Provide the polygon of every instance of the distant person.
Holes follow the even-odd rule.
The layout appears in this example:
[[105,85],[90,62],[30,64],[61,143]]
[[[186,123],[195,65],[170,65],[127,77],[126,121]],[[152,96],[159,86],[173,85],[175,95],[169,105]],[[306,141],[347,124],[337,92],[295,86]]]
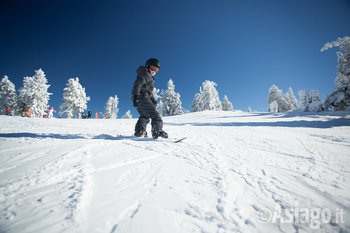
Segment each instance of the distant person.
[[22,117],[26,117],[25,116],[29,117],[28,113],[29,109],[29,107],[25,104],[23,104],[22,109]]
[[53,112],[57,113],[52,106],[48,111],[48,118],[52,118],[53,116]]
[[5,109],[6,115],[10,115],[10,109],[8,107]]
[[92,115],[92,113],[89,109],[87,118],[90,119],[91,119]]
[[137,110],[140,115],[135,127],[135,131],[134,135],[137,137],[147,137],[146,127],[150,120],[150,117],[152,120],[152,137],[156,139],[159,137],[168,138],[168,134],[163,130],[163,122],[161,117],[156,108],[157,103],[153,95],[154,84],[154,80],[153,76],[159,71],[160,67],[160,63],[156,58],[151,58],[146,61],[145,66],[141,66],[136,70],[137,76],[136,80],[134,83],[132,91],[132,97],[133,105]]

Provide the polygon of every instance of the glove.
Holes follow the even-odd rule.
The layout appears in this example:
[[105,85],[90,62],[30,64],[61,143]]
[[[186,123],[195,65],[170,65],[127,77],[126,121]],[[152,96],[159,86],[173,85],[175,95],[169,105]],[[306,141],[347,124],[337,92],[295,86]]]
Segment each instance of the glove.
[[133,105],[134,107],[138,107],[140,103],[139,102],[139,97],[140,96],[136,95],[134,97],[133,95],[132,102],[133,100]]

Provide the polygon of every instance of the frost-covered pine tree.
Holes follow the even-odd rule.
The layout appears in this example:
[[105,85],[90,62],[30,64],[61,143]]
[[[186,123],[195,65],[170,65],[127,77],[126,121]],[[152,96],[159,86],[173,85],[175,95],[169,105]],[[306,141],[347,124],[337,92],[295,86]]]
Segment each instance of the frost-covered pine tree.
[[293,111],[297,109],[298,109],[298,105],[296,97],[294,95],[293,91],[291,87],[289,87],[288,91],[285,95],[285,100],[286,106],[288,110],[289,111]]
[[[203,107],[202,108],[202,104],[200,100],[201,96],[201,94],[199,93],[196,93],[194,97],[194,101],[193,99],[191,107],[192,108],[192,112],[195,112],[202,111]],[[200,88],[200,92],[201,92],[201,86]]]
[[206,81],[202,83],[202,87],[200,87],[200,93],[197,93],[195,96],[191,106],[193,112],[200,111],[209,110],[220,111],[222,110],[222,106],[221,102],[219,98],[219,95],[215,87],[218,85],[215,82],[206,80]]
[[273,102],[269,104],[269,112],[278,112],[278,106],[279,106],[276,100],[273,100],[275,101],[271,101]]
[[224,99],[222,102],[222,110],[225,111],[233,111],[233,107],[232,103],[228,100],[227,96],[225,94]]
[[132,119],[132,116],[129,109],[122,117],[122,119]]
[[160,90],[155,88],[153,90],[153,97],[154,97],[156,101],[161,97],[159,94]]
[[160,113],[161,116],[164,116],[166,112],[165,113],[166,109],[163,103],[162,99],[161,98],[157,104],[156,110]]
[[108,101],[107,102],[105,107],[105,111],[103,115],[104,117],[104,119],[116,119],[119,110],[118,108],[119,100],[116,94],[115,97],[109,97]]
[[303,89],[298,92],[299,97],[299,101],[300,109],[305,112],[309,111],[308,110],[308,105],[309,105],[311,101],[310,102],[310,97],[308,91],[305,89]]
[[2,79],[0,83],[0,113],[1,115],[5,115],[6,114],[5,110],[7,109],[5,108],[9,108],[12,113],[16,112],[17,110],[17,96],[15,88],[15,85],[7,78],[9,77],[5,75]]
[[252,110],[250,106],[248,106],[248,110],[247,110],[249,113],[253,111]]
[[338,74],[335,80],[335,87],[333,91],[330,95],[326,97],[325,104],[325,109],[332,108],[336,111],[350,110],[350,37],[346,37],[342,38],[339,38],[335,41],[326,43],[321,50],[321,52],[333,47],[338,47],[345,53],[337,52],[338,59],[337,74]]
[[[272,85],[269,90],[269,93],[267,105],[271,105],[271,103],[276,102],[278,107],[277,112],[284,112],[288,111],[285,99],[283,97],[283,93],[276,85]],[[269,112],[274,112],[275,110],[276,105],[275,103],[273,107],[269,106]],[[272,111],[272,108],[274,108],[274,111]]]
[[45,114],[48,107],[49,96],[53,94],[47,92],[49,87],[51,86],[47,84],[47,79],[45,74],[42,69],[40,69],[35,71],[35,75],[31,77],[24,77],[23,82],[23,87],[19,91],[19,96],[18,98],[19,102],[19,106],[26,104],[32,112],[32,117],[39,117]]
[[309,97],[310,102],[307,108],[309,112],[320,112],[325,110],[324,105],[324,103],[320,98],[318,91],[316,89],[312,89],[310,92]]
[[[200,100],[201,96],[201,94],[200,93],[196,93],[193,100],[191,105],[192,111],[193,112],[203,111],[201,110],[204,108],[200,105],[202,104]],[[200,91],[201,93],[202,89],[200,86]]]
[[180,99],[180,94],[175,92],[175,86],[172,80],[173,79],[170,79],[167,85],[168,87],[166,91],[162,92],[162,96],[161,101],[163,105],[163,108],[165,112],[168,116],[179,115],[183,114],[184,112],[182,107],[182,103]]
[[[159,94],[160,90],[155,88],[153,90],[153,95],[156,101],[157,101],[157,105],[156,110],[161,114],[159,115],[164,116],[165,114],[165,109],[162,99],[163,94],[164,96],[164,91],[163,89],[160,96]],[[157,100],[160,99],[159,101]]]
[[79,118],[81,117],[81,113],[85,111],[87,108],[87,103],[90,99],[90,97],[87,97],[85,92],[85,88],[83,88],[79,82],[79,78],[77,76],[74,80],[74,78],[70,78],[64,89],[63,96],[63,102],[60,106],[60,110],[59,115],[65,114],[68,118]]

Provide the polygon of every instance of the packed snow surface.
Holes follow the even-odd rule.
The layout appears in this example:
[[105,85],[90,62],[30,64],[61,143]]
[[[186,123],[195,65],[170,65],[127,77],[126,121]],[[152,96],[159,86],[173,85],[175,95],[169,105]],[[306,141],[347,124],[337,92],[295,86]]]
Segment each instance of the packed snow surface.
[[[320,114],[290,113],[283,114],[206,111],[164,118],[164,129],[169,133],[170,139],[140,139],[132,136],[136,119],[97,120],[59,119],[40,119],[0,116],[0,232],[116,232],[133,233],[214,232],[350,232],[350,116],[346,113],[324,113]],[[172,142],[183,137],[188,137],[180,143]]]

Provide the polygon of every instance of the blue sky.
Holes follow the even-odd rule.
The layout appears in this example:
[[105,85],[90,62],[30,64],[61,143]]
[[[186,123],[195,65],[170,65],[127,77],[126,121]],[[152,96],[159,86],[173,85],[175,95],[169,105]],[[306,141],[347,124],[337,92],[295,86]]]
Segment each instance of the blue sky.
[[88,108],[93,111],[102,112],[109,96],[119,95],[119,118],[130,108],[134,117],[138,116],[132,105],[130,98],[131,89],[136,76],[136,69],[151,57],[159,58],[163,68],[155,77],[157,89],[166,89],[167,81],[172,78],[185,108],[191,110],[190,105],[202,82],[206,80],[216,81],[220,99],[226,94],[236,109],[246,110],[248,106],[257,111],[266,111],[266,103],[269,88],[273,83],[285,92],[292,86],[296,97],[298,90],[317,88],[322,99],[333,90],[336,75],[337,49],[331,49],[321,54],[320,49],[325,43],[350,34],[350,0],[298,0],[288,1],[233,0],[139,1],[130,0],[116,1],[66,1],[23,1],[1,0],[0,5],[1,12],[0,19],[0,76],[8,75],[10,80],[15,83],[17,89],[21,87],[24,76],[32,76],[36,69],[42,68],[46,74],[52,95],[49,104],[58,110],[61,103],[63,90],[69,78],[78,77],[86,92],[92,98],[88,103]]

